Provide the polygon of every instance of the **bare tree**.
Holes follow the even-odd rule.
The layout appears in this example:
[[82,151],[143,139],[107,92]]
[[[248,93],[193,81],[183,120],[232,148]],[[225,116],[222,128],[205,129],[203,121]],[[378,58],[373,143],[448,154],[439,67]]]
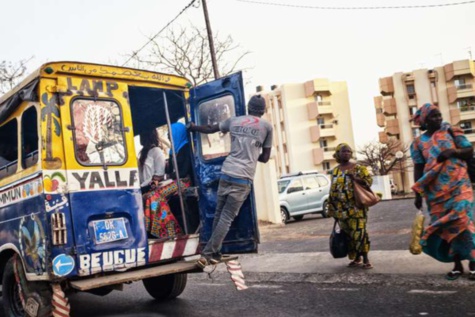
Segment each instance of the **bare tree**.
[[[193,26],[186,28],[172,29],[162,37],[152,40],[152,47],[148,55],[143,56],[134,53],[132,56],[141,66],[150,69],[176,74],[188,78],[194,86],[210,81],[214,79],[212,64],[206,30]],[[240,63],[250,52],[242,49],[239,44],[235,43],[230,35],[221,40],[217,32],[214,38],[216,57],[220,74],[224,76],[236,71]]]
[[15,63],[4,61],[0,61],[0,93],[3,94],[12,89],[19,81],[24,75],[26,71],[26,64],[31,58],[27,60],[20,60],[19,62]]
[[[356,152],[363,158],[357,161],[363,165],[370,167],[372,170],[374,175],[386,175],[393,171],[399,171],[406,170],[411,166],[412,162],[408,155],[409,146],[402,144],[399,140],[391,139],[386,143],[382,143],[378,142],[374,143],[368,143],[361,148]],[[400,159],[396,158],[396,154],[399,150],[403,153],[403,157]]]

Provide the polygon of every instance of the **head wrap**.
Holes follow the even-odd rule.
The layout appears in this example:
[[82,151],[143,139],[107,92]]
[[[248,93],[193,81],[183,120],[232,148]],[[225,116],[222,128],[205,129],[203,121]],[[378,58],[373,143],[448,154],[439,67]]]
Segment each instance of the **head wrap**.
[[[175,150],[176,155],[182,147],[186,144],[188,143],[187,132],[186,127],[183,123],[179,122],[178,122],[171,124],[171,130],[174,148]],[[171,155],[172,151],[170,148],[170,153]]]
[[249,100],[248,105],[248,109],[249,113],[264,114],[266,107],[265,99],[260,95],[255,95]]
[[341,143],[336,147],[335,154],[334,152],[333,156],[337,162],[337,163],[341,163],[340,155],[340,151],[345,147],[349,148],[352,153],[353,153],[353,151],[351,147],[346,143]]
[[424,130],[426,129],[426,120],[432,110],[439,109],[438,107],[432,104],[428,103],[426,103],[417,110],[412,119],[414,123],[418,125]]

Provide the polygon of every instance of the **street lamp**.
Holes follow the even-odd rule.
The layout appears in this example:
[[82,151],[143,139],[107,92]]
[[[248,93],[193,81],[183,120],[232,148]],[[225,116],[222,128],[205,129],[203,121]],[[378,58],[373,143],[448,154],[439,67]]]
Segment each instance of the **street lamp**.
[[401,151],[397,151],[395,154],[396,159],[400,160],[399,161],[400,172],[402,187],[403,192],[403,196],[405,196],[405,190],[404,179],[404,175],[402,167],[402,160],[404,156],[404,153]]

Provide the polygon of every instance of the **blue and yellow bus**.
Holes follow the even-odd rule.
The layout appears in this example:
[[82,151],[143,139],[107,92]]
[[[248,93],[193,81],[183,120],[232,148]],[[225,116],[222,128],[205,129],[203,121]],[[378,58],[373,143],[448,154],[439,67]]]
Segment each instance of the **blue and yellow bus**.
[[[184,231],[180,236],[164,239],[150,238],[145,229],[143,203],[138,177],[137,154],[134,137],[147,130],[166,127],[181,118],[201,124],[215,123],[230,116],[245,114],[242,75],[237,73],[198,87],[192,87],[186,78],[144,70],[76,62],[52,62],[43,65],[12,90],[0,98],[0,269],[4,306],[7,316],[28,316],[68,315],[67,294],[73,291],[86,291],[104,295],[126,283],[142,280],[148,293],[156,299],[174,298],[182,293],[187,283],[187,273],[202,272],[190,259],[199,254],[200,248],[210,237],[221,165],[229,151],[229,136],[220,134],[210,135],[189,135],[193,165],[192,189],[171,199],[171,209]],[[258,236],[254,199],[251,193],[223,244],[223,252],[232,254],[257,252]]]

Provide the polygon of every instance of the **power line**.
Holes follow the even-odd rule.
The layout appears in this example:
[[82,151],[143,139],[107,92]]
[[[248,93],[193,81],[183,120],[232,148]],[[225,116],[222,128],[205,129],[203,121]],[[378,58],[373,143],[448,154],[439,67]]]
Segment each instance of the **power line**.
[[412,5],[390,6],[362,6],[344,7],[322,6],[297,5],[293,4],[279,3],[268,2],[249,0],[237,0],[235,1],[257,4],[265,5],[286,7],[299,8],[309,9],[328,10],[371,10],[394,9],[414,9],[431,8],[440,7],[457,6],[462,5],[471,4],[475,3],[475,0],[470,1],[466,1],[451,3],[434,4],[424,5]]
[[133,52],[133,53],[122,66],[124,66],[133,58],[139,53],[149,44],[159,35],[167,28],[181,15],[196,2],[196,0],[192,0],[189,4],[184,7],[180,12],[159,31],[152,37],[141,47],[136,51]]

